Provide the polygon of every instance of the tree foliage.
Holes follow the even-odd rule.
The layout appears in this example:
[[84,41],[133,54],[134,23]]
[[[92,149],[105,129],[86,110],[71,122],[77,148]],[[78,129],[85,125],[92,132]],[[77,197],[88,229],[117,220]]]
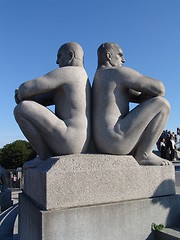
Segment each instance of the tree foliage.
[[34,159],[37,154],[32,147],[29,142],[22,140],[18,140],[16,141],[12,142],[14,143],[7,144],[2,148],[0,150],[0,163],[4,168],[9,169],[15,169],[18,167],[22,167],[24,162],[29,160]]

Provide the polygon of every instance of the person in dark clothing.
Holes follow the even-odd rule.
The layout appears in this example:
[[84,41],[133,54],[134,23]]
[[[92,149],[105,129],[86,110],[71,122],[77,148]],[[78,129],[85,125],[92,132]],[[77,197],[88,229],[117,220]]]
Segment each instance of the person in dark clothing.
[[171,135],[170,138],[169,146],[170,160],[173,161],[174,159],[175,147],[175,143],[173,135]]
[[162,158],[166,159],[166,147],[165,140],[163,137],[160,143],[161,159]]

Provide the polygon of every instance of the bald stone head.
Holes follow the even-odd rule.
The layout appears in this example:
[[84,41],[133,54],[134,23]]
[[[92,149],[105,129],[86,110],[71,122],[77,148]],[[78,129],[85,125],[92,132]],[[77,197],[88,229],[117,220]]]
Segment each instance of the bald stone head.
[[100,44],[102,45],[98,48],[98,68],[104,66],[121,66],[125,61],[122,50],[119,46],[119,45],[115,43],[107,42],[107,43]]
[[83,55],[84,55],[82,47],[78,44],[74,42],[70,42],[61,46],[58,51],[57,55],[57,59],[56,63],[60,66],[58,67],[71,66],[79,66],[83,67],[84,66],[83,61]]

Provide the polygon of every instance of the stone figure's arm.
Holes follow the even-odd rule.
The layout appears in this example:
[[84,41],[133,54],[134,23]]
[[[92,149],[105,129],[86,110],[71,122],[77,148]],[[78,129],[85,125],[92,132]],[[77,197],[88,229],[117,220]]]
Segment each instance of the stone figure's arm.
[[130,102],[139,103],[141,102],[140,99],[141,92],[136,91],[132,89],[129,89],[129,96]]
[[[23,100],[30,100],[34,98],[36,96],[51,92],[62,85],[62,84],[67,83],[70,81],[70,76],[75,76],[72,70],[73,69],[68,69],[68,67],[63,67],[65,68],[60,68],[52,71],[40,77],[26,82],[20,85],[20,88],[19,86],[17,97],[20,103]],[[46,96],[46,97],[49,95],[43,95]],[[72,71],[72,75],[71,74]]]
[[36,102],[44,106],[49,106],[54,104],[54,99],[53,101],[54,97],[54,91],[50,91],[52,92],[45,93],[32,97],[32,99],[29,99]]
[[[39,95],[33,96],[28,98],[28,100],[34,101],[44,106],[47,106],[54,105],[54,91],[50,91],[52,92],[44,93]],[[14,97],[17,104],[21,102],[20,101],[18,98],[18,89],[16,89],[15,92],[15,97]]]
[[149,95],[148,94],[136,91],[132,89],[129,89],[129,98],[130,102],[136,103],[140,103],[151,98],[153,97]]
[[121,73],[121,78],[123,79],[123,83],[130,91],[131,99],[137,102],[140,102],[153,97],[158,96],[164,96],[165,92],[165,88],[162,82],[158,80],[145,76],[132,69],[124,67],[120,67],[122,68]]

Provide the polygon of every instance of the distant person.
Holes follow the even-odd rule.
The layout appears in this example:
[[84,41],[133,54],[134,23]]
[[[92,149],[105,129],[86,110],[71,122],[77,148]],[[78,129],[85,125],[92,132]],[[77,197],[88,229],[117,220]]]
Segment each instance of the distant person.
[[13,185],[12,183],[14,189],[15,188],[16,188],[17,183],[17,179],[16,175],[13,175],[12,180]]
[[178,134],[174,134],[174,140],[177,145],[178,140],[177,135]]
[[166,146],[166,155],[167,159],[171,160],[170,159],[170,137],[171,135],[169,131],[168,132],[166,138],[166,144],[165,142]]
[[[87,74],[84,68],[83,57],[83,50],[79,44],[72,42],[60,46],[57,56],[57,63],[60,68],[52,71],[38,78],[23,83],[15,93],[15,98],[17,105],[15,108],[14,113],[16,120],[24,134],[36,151],[41,159],[47,159],[48,157],[60,155],[82,153],[86,152],[89,144],[90,134],[90,85]],[[45,106],[55,105],[55,114]]]
[[165,140],[163,137],[160,143],[160,147],[161,157],[162,158],[166,159],[166,147]]
[[169,149],[170,159],[172,162],[175,158],[175,143],[173,135],[170,136]]
[[[152,153],[153,147],[163,130],[170,113],[170,106],[168,102],[164,97],[165,89],[162,82],[143,75],[132,69],[121,66],[125,61],[122,50],[116,43],[103,43],[98,50],[98,67],[94,79],[92,91],[93,103],[93,135],[96,146],[100,153],[104,153],[121,155],[132,154],[139,164],[146,165],[164,165],[169,164],[169,161],[161,158]],[[129,111],[129,102],[135,102],[140,104],[133,109],[134,110]]]

